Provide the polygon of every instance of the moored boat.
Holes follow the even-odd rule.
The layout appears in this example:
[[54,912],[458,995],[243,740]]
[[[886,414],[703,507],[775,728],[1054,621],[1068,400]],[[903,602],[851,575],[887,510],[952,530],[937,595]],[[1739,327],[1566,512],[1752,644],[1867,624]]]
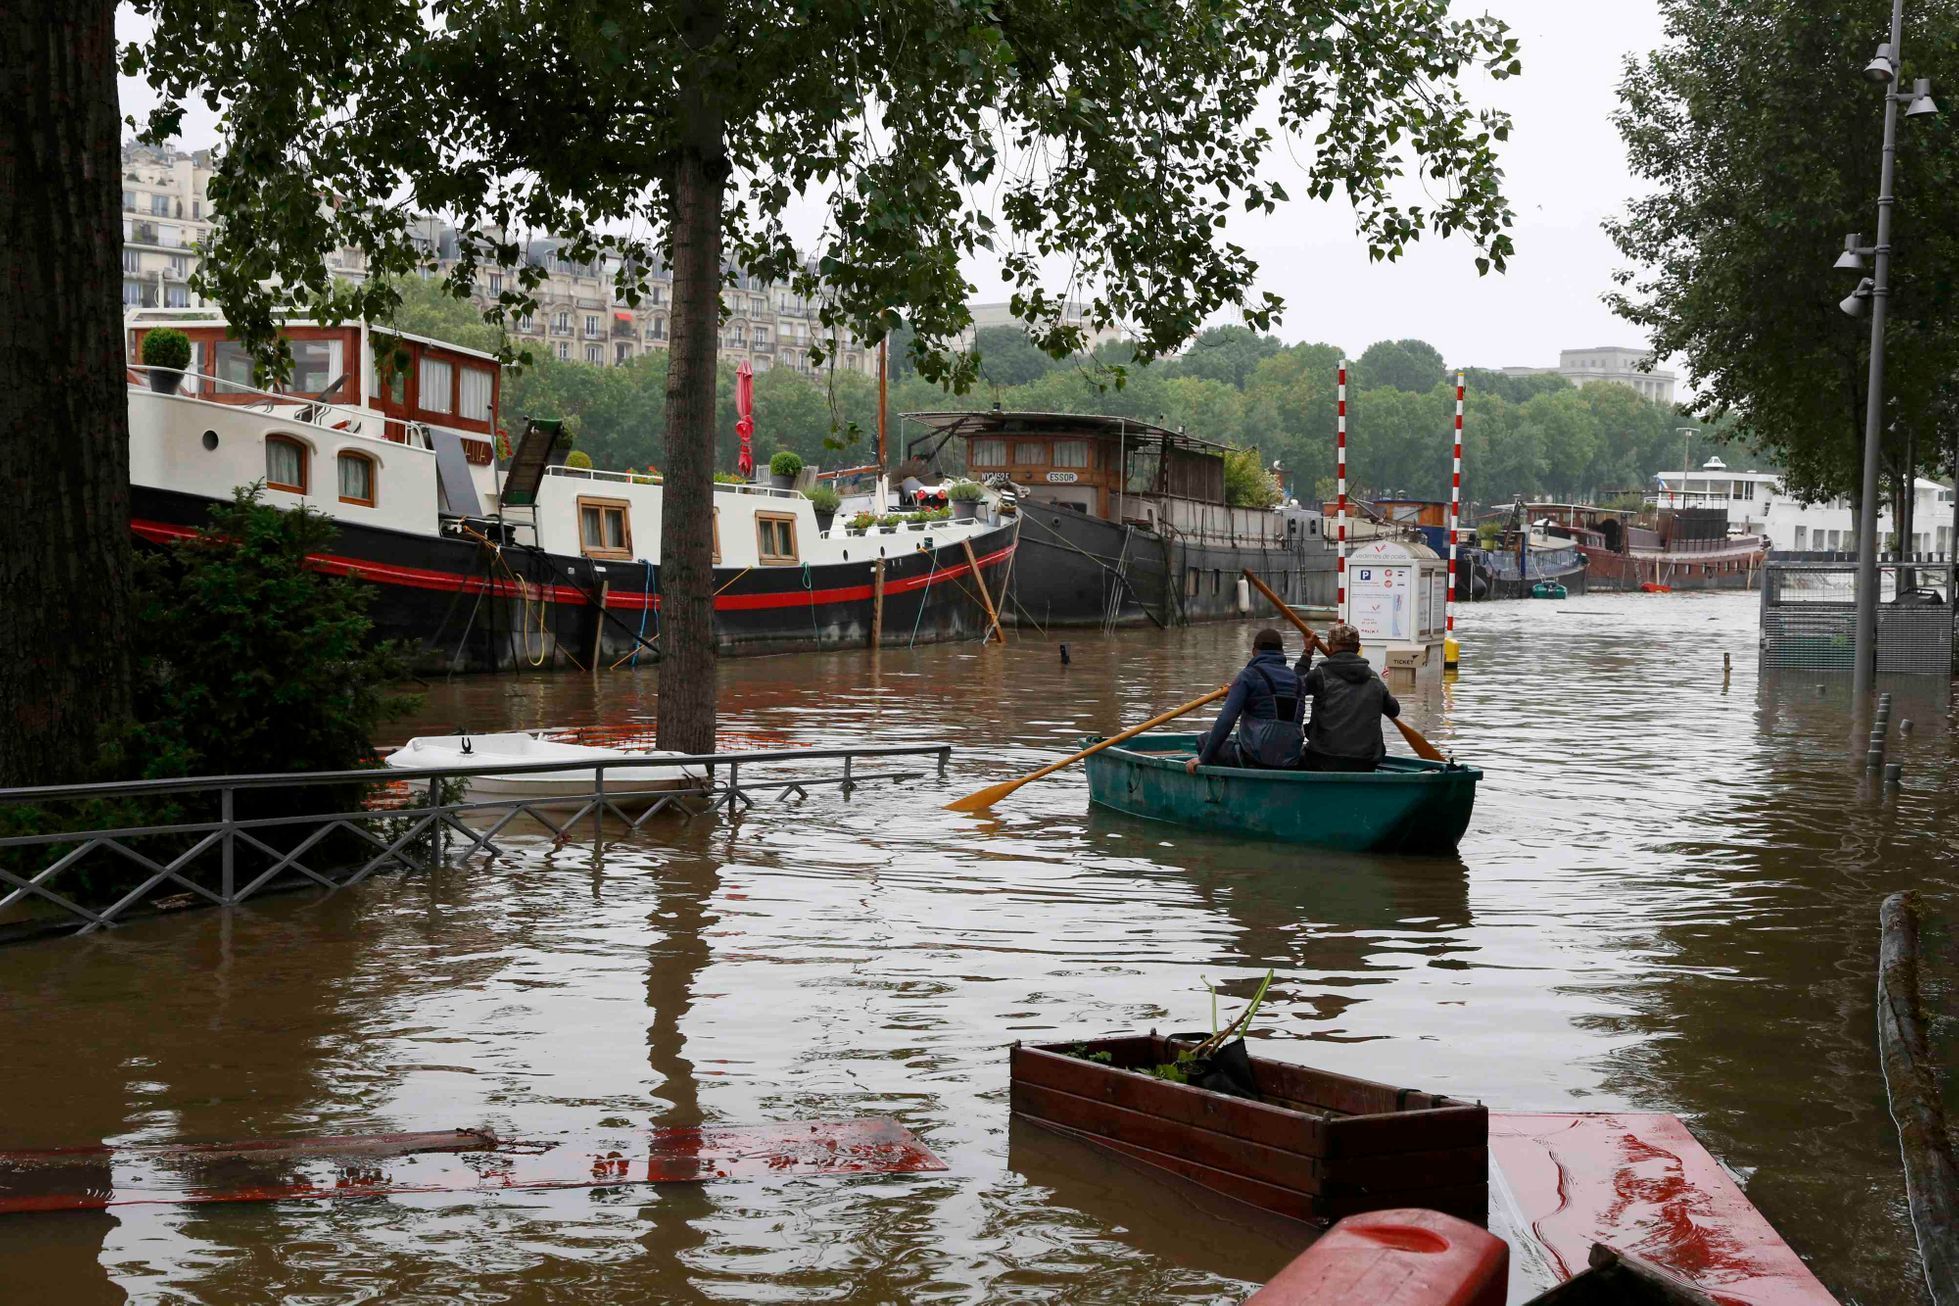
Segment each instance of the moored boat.
[[417,772],[507,764],[518,765],[566,764],[566,769],[468,777],[470,796],[533,799],[543,806],[581,805],[592,797],[598,785],[602,766],[606,798],[619,802],[701,787],[705,778],[698,772],[679,765],[659,764],[659,758],[681,755],[629,751],[548,740],[525,731],[414,737],[382,759],[388,767],[409,779]]
[[1389,755],[1374,772],[1348,773],[1205,767],[1190,775],[1184,768],[1201,738],[1194,734],[1149,733],[1091,755],[1085,762],[1092,802],[1130,815],[1223,832],[1347,851],[1436,854],[1452,851],[1468,827],[1480,770],[1456,764]]

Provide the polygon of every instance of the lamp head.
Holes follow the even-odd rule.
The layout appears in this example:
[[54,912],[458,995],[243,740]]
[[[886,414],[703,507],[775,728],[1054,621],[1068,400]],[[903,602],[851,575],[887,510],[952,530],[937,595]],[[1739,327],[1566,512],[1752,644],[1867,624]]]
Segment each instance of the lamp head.
[[1941,112],[1930,94],[1930,79],[1921,78],[1915,80],[1911,98],[1905,111],[1905,116],[1911,118],[1936,116]]
[[1871,83],[1879,85],[1888,85],[1895,79],[1896,69],[1892,57],[1890,44],[1886,42],[1879,45],[1875,56],[1863,71],[1864,78]]
[[1845,238],[1843,251],[1833,266],[1836,270],[1861,271],[1865,265],[1860,249],[1862,242],[1861,233],[1851,233]]
[[1874,284],[1871,278],[1865,277],[1860,282],[1856,289],[1839,303],[1840,311],[1853,318],[1861,317],[1865,310],[1866,303],[1870,297]]

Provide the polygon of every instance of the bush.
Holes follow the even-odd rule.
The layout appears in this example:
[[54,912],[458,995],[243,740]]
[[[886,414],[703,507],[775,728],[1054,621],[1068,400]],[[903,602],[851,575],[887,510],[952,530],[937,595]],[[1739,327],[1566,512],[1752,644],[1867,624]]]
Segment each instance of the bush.
[[581,450],[574,450],[567,455],[564,463],[565,467],[587,470],[592,470],[593,462],[589,454]]
[[772,475],[782,477],[794,477],[800,474],[805,465],[803,459],[791,450],[780,450],[771,457],[769,465]]
[[841,497],[837,490],[831,485],[820,483],[810,490],[805,492],[805,496],[817,511],[835,513],[841,505]]
[[191,361],[191,347],[187,336],[179,330],[165,327],[151,330],[145,334],[141,349],[141,357],[144,365],[165,370],[184,371]]
[[866,530],[878,523],[878,518],[873,514],[867,511],[861,511],[854,515],[848,524],[850,529],[861,531]]
[[742,485],[749,484],[746,480],[738,475],[717,471],[714,475],[714,483],[719,484]]
[[1269,508],[1278,504],[1281,498],[1279,487],[1269,472],[1263,467],[1259,451],[1255,449],[1232,450],[1224,458],[1226,504],[1236,507]]
[[977,483],[969,480],[963,480],[954,483],[947,491],[948,499],[954,502],[977,502],[984,498],[983,487]]

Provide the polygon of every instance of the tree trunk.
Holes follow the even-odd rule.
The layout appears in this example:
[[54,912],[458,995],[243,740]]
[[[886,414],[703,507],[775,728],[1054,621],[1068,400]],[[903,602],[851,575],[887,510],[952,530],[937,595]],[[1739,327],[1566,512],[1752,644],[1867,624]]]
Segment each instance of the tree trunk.
[[664,480],[661,546],[662,610],[657,736],[658,747],[692,754],[714,751],[716,716],[716,643],[713,608],[713,491],[723,192],[729,171],[721,112],[712,95],[712,62],[706,51],[719,39],[723,18],[718,0],[692,0],[679,8],[679,26],[688,46],[701,54],[687,66],[677,103],[682,133],[669,184],[671,247],[675,304],[670,319],[666,405],[667,463]]
[[128,720],[133,692],[127,623],[132,555],[129,531],[128,424],[120,309],[119,134],[113,0],[10,0],[0,14],[0,222],[0,528],[0,786],[78,780],[99,773],[102,745]]

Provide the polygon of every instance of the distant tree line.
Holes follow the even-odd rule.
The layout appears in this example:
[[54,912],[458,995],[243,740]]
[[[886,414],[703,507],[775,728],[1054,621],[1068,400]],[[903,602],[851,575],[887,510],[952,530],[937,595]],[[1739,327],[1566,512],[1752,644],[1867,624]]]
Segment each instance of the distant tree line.
[[[1007,410],[1097,413],[1133,417],[1258,451],[1264,463],[1281,462],[1283,483],[1304,502],[1317,497],[1333,475],[1337,346],[1319,343],[1291,345],[1238,326],[1208,329],[1180,357],[1136,367],[1123,343],[1105,344],[1092,356],[1057,361],[1034,346],[1019,327],[981,328],[975,338],[980,386],[957,399],[904,367],[902,342],[894,348],[889,397],[891,455],[895,462],[923,431],[899,419],[902,413],[1000,405]],[[1654,472],[1679,466],[1684,452],[1679,427],[1699,424],[1618,384],[1575,386],[1555,375],[1515,377],[1473,368],[1466,378],[1465,495],[1484,503],[1506,502],[1513,496],[1588,500],[1650,485]],[[1377,342],[1349,361],[1349,476],[1355,493],[1446,499],[1450,475],[1454,403],[1453,378],[1438,350],[1418,339]],[[610,368],[544,358],[509,373],[503,402],[507,422],[522,415],[569,418],[579,446],[602,468],[663,467],[666,354],[656,350]],[[822,468],[861,464],[873,458],[876,415],[875,378],[842,371],[806,375],[779,366],[755,375],[756,458],[787,448]],[[494,349],[494,328],[432,287],[409,287],[397,323],[405,329]],[[723,365],[717,384],[717,466],[731,470],[736,458],[734,366]],[[1752,453],[1731,451],[1714,432],[1692,437],[1696,463],[1714,451],[1764,467]],[[958,471],[964,450],[948,446],[942,463]],[[1111,367],[1124,369],[1120,387],[1113,382]]]

